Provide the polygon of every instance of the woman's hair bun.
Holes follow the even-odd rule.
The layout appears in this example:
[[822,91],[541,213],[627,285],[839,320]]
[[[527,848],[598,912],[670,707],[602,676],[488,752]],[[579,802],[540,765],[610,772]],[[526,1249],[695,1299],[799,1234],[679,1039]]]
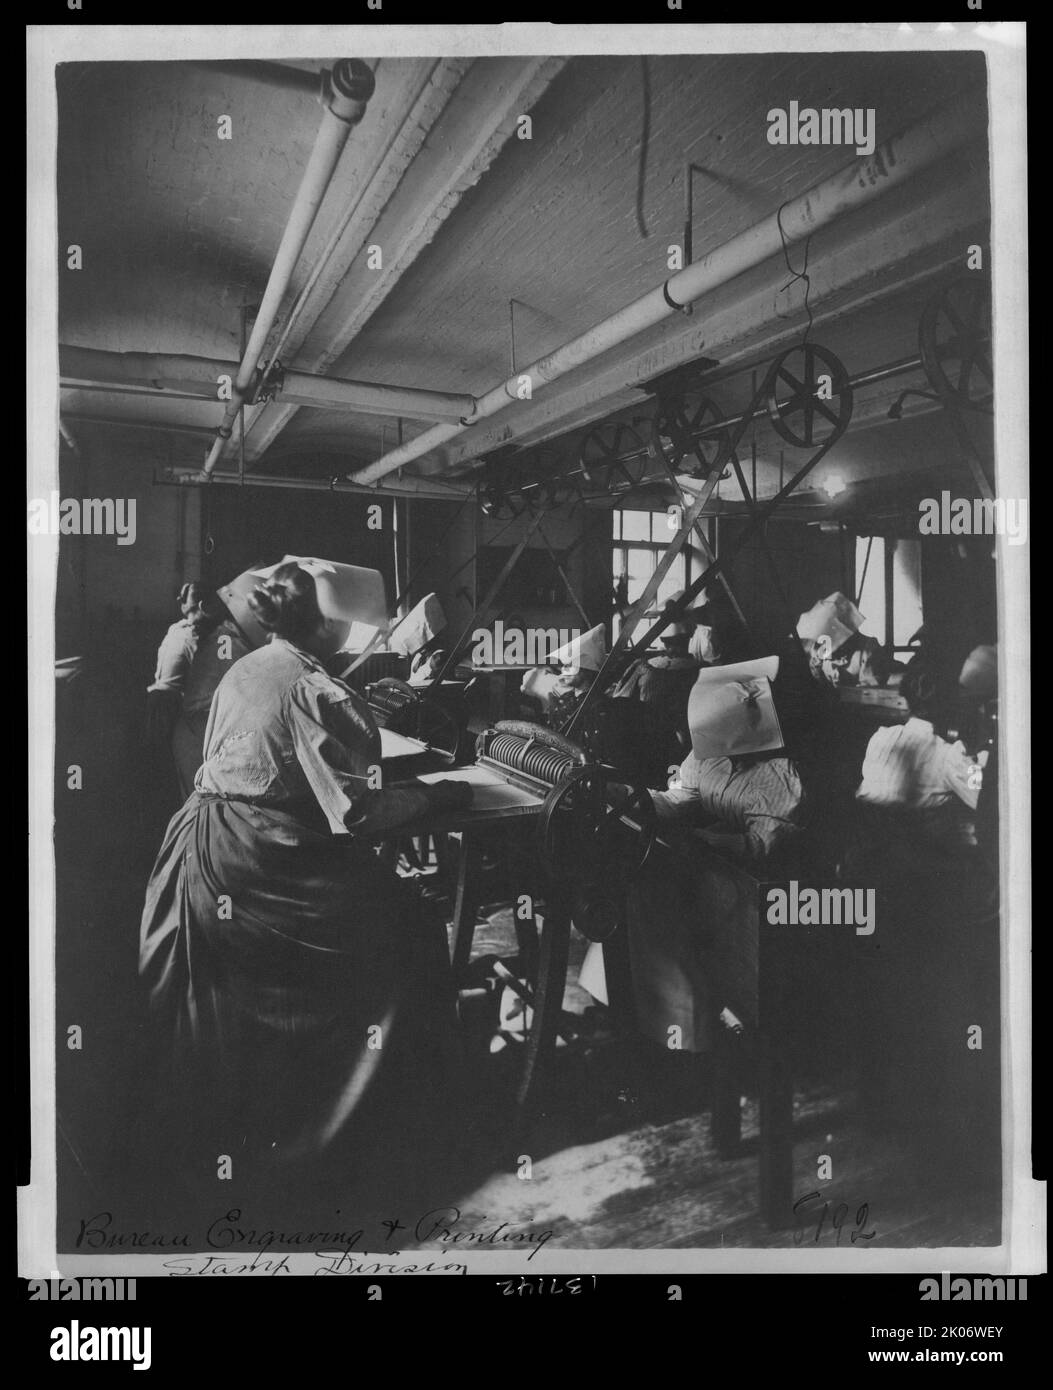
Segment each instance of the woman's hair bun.
[[256,586],[248,597],[248,603],[261,625],[267,630],[294,641],[307,637],[316,629],[321,620],[316,598],[313,578],[296,564],[290,563],[279,567],[272,576]]
[[283,585],[277,583],[273,580],[269,580],[256,586],[248,597],[249,605],[262,626],[268,630],[273,630],[279,625],[286,598],[286,591]]

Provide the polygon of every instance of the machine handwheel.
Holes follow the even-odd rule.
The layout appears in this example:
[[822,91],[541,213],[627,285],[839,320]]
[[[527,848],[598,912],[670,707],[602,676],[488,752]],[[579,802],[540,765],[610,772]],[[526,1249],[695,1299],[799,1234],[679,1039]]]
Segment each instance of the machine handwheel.
[[544,871],[551,882],[602,885],[617,891],[644,865],[654,843],[656,832],[654,806],[646,789],[621,782],[608,768],[591,765],[573,769],[549,792],[540,820],[540,853]]

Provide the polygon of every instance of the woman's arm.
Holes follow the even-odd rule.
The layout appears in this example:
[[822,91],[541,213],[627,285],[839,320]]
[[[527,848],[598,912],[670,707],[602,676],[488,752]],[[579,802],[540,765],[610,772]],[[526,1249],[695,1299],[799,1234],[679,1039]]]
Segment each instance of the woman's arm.
[[384,787],[377,732],[368,714],[349,692],[331,682],[312,678],[298,683],[290,693],[286,714],[298,761],[334,832],[344,829],[367,838],[442,810],[458,809],[471,803],[471,788],[461,783],[438,783],[431,786]]

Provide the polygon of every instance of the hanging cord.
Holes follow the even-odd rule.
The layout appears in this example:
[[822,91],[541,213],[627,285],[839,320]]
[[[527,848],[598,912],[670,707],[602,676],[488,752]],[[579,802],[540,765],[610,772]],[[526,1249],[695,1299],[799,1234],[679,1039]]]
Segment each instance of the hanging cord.
[[789,200],[781,205],[777,212],[777,223],[780,235],[785,263],[792,276],[781,289],[783,293],[799,279],[805,283],[804,306],[807,322],[801,341],[802,348],[807,344],[814,322],[809,302],[811,282],[808,272],[808,264],[810,252],[811,234],[805,239],[804,262],[800,271],[796,270],[791,263],[789,252],[789,243],[781,221],[783,209],[788,205]]
[[212,534],[211,525],[211,515],[212,511],[210,487],[211,487],[211,478],[205,488],[204,503],[204,522],[205,536],[203,546],[203,552],[205,556],[211,556],[215,550],[215,540]]
[[651,93],[650,76],[646,56],[641,56],[642,112],[642,123],[635,209],[637,226],[641,237],[647,238],[649,234],[645,219],[645,194],[651,122]]

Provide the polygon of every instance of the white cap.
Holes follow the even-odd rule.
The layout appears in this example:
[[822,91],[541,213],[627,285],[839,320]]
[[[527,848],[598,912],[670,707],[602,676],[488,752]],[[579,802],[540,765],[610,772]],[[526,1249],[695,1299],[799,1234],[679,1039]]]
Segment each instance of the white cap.
[[978,699],[989,699],[997,693],[997,647],[993,645],[980,645],[973,649],[963,665],[959,678],[959,685],[969,694]]
[[281,565],[295,563],[314,579],[318,607],[324,617],[349,624],[358,621],[377,628],[388,626],[388,616],[383,577],[378,571],[316,558],[286,555],[280,564],[252,572],[259,578],[270,579]]
[[821,635],[830,638],[829,653],[834,652],[860,629],[865,619],[853,602],[839,591],[835,591],[798,618],[797,635],[806,643],[815,642]]
[[390,647],[403,655],[412,655],[446,627],[447,621],[439,599],[434,593],[428,593],[399,624],[390,637]]
[[550,655],[549,662],[567,667],[573,670],[584,669],[597,671],[601,668],[606,652],[605,634],[603,625],[597,625],[559,648]]
[[784,742],[772,695],[771,684],[779,670],[779,657],[770,656],[756,660],[701,670],[688,698],[688,720],[694,756],[699,759],[726,757],[780,749]]
[[264,646],[271,635],[259,622],[248,602],[249,597],[258,585],[260,572],[255,570],[246,570],[231,581],[217,590],[217,594],[236,622],[254,649]]
[[715,630],[710,626],[699,624],[695,628],[692,634],[689,645],[689,654],[698,662],[712,663],[719,659],[719,655],[713,634]]

